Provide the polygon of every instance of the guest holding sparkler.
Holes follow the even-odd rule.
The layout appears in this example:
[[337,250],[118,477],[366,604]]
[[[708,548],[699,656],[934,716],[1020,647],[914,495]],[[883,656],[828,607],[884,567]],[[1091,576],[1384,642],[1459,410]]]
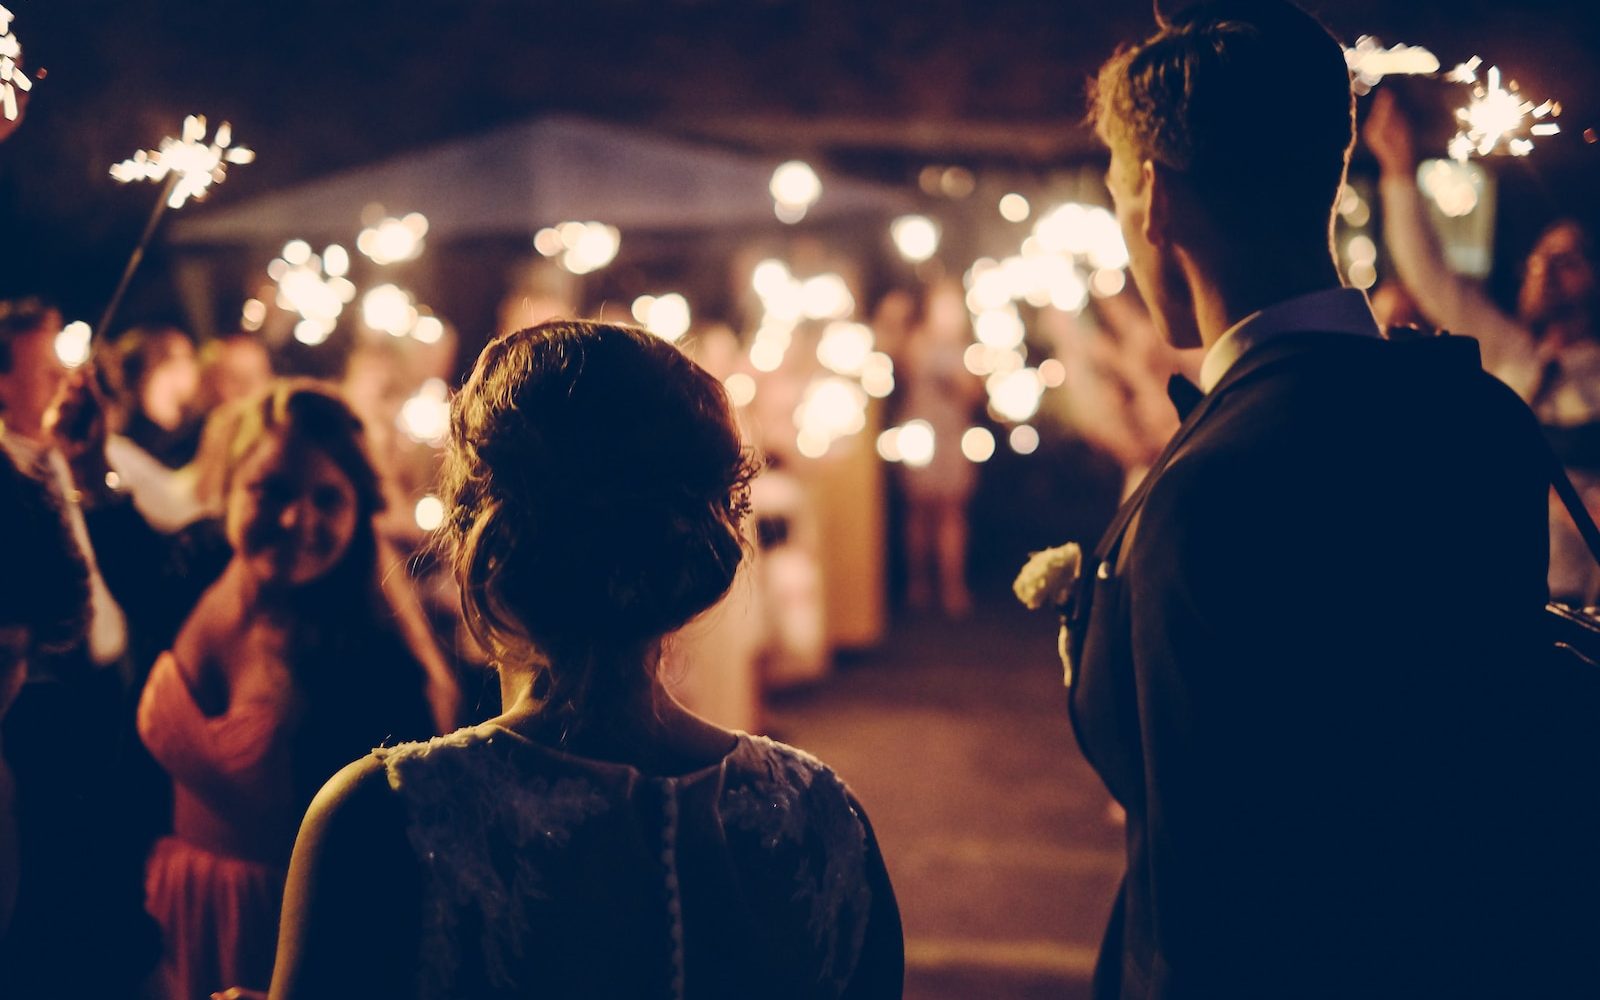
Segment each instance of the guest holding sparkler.
[[235,420],[227,450],[225,531],[233,556],[150,672],[138,713],[139,734],[174,781],[173,835],[158,842],[147,872],[147,904],[166,934],[165,994],[175,1000],[203,998],[225,987],[265,988],[270,975],[285,866],[296,826],[313,792],[341,766],[378,744],[434,733],[415,636],[399,628],[380,580],[380,549],[372,523],[382,504],[379,483],[366,456],[360,422],[337,397],[309,383],[285,382],[248,404]]
[[380,751],[341,772],[314,802],[296,845],[272,996],[279,998],[370,996],[476,997],[899,997],[903,961],[898,913],[877,846],[860,806],[831,769],[792,747],[710,726],[668,695],[659,672],[664,642],[728,591],[745,552],[741,531],[752,469],[721,385],[671,345],[637,328],[557,320],[491,342],[454,404],[446,476],[447,534],[468,623],[500,668],[505,714],[442,739]]
[[[1435,326],[1478,339],[1485,368],[1511,386],[1534,410],[1563,458],[1591,513],[1600,517],[1600,274],[1593,244],[1580,223],[1567,218],[1552,223],[1540,237],[1526,263],[1515,315],[1502,311],[1477,284],[1453,271],[1429,222],[1416,181],[1418,160],[1413,129],[1390,92],[1377,92],[1363,135],[1380,164],[1384,238],[1398,274],[1423,315]],[[1600,602],[1600,572],[1565,510],[1556,501],[1551,510],[1551,595],[1579,606]]]

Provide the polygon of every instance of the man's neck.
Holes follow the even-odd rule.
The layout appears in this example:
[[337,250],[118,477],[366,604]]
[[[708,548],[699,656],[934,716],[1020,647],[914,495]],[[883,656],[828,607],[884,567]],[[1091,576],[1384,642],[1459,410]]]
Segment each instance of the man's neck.
[[[1319,256],[1301,254],[1284,260],[1309,260],[1306,266],[1289,267],[1265,265],[1257,269],[1240,269],[1232,275],[1214,279],[1196,267],[1190,270],[1197,326],[1203,346],[1208,350],[1228,331],[1248,317],[1264,309],[1300,296],[1339,287],[1341,282],[1339,273],[1325,251]],[[1264,259],[1273,255],[1263,254]]]

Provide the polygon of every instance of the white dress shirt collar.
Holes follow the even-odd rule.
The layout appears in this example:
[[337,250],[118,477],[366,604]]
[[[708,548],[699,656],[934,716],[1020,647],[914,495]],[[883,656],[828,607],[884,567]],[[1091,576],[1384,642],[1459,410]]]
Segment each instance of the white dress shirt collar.
[[1237,361],[1251,350],[1277,337],[1294,333],[1321,332],[1373,337],[1382,336],[1363,291],[1351,288],[1332,288],[1291,298],[1251,314],[1228,329],[1204,355],[1200,372],[1200,389],[1209,393]]

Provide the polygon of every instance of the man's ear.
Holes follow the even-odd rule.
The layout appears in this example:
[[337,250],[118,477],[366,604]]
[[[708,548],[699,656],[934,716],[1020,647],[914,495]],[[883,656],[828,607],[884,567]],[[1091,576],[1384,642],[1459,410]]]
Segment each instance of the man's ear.
[[1150,158],[1141,162],[1141,189],[1144,202],[1143,223],[1144,237],[1152,246],[1161,246],[1171,242],[1173,222],[1172,187],[1173,179],[1168,171],[1158,166]]

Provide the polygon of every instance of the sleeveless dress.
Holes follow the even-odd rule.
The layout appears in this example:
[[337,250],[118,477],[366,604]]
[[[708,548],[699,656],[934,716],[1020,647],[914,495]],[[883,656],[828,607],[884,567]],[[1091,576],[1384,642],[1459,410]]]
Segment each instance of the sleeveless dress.
[[[407,818],[407,835],[422,875],[421,996],[431,998],[588,997],[839,997],[855,976],[875,906],[894,915],[893,898],[865,818],[839,778],[817,759],[783,744],[740,733],[735,747],[718,763],[679,777],[652,777],[630,767],[563,754],[489,723],[432,740],[375,751]],[[897,915],[892,917],[895,961],[899,962]]]
[[196,704],[172,654],[164,652],[155,663],[138,707],[138,732],[151,753],[173,779],[173,833],[157,842],[146,868],[146,908],[162,927],[166,946],[163,961],[164,996],[176,1000],[204,1000],[214,991],[237,985],[264,990],[271,978],[279,913],[289,858],[301,814],[291,780],[290,749],[291,707],[286,694],[232,704],[224,714],[207,718]]

